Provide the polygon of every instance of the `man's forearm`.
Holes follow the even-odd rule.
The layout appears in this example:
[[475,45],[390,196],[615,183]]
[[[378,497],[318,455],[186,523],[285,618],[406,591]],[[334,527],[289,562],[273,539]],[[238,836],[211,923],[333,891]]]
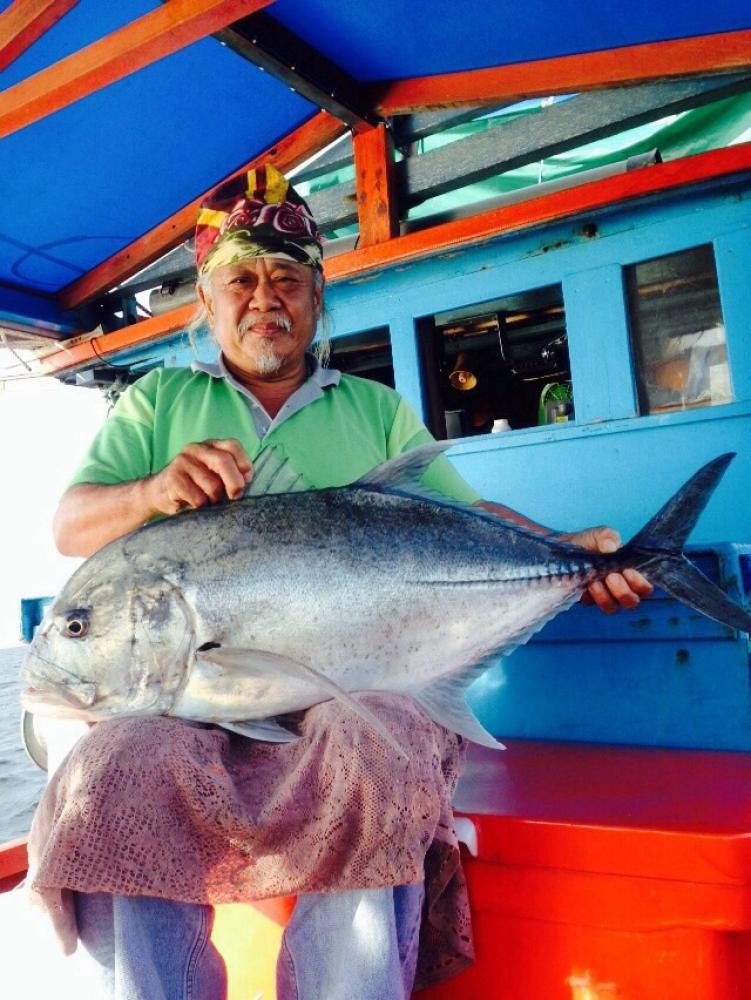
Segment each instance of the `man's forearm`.
[[150,498],[149,479],[141,479],[115,485],[79,484],[69,488],[62,497],[54,518],[53,527],[55,541],[58,549],[64,556],[89,556],[109,542],[141,526],[157,513]]
[[548,536],[546,535],[557,534],[554,530],[532,521],[516,511],[503,505],[485,500],[480,500],[475,505],[512,523],[538,534]]
[[138,528],[156,515],[173,515],[186,508],[199,508],[208,504],[242,497],[252,474],[252,465],[241,444],[235,438],[190,443],[163,469],[151,476],[113,485],[79,484],[69,488],[63,496],[54,519],[53,530],[58,549],[63,555],[88,556],[109,542]]

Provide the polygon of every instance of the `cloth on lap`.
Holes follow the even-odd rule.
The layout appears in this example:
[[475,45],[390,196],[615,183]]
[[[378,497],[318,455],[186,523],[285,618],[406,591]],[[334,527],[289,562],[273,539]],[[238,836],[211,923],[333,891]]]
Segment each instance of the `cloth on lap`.
[[431,722],[411,700],[390,693],[359,696],[397,737],[407,756],[399,756],[378,734],[335,701],[310,708],[300,720],[301,739],[291,744],[253,742],[214,726],[161,717],[127,719],[100,723],[78,743],[45,790],[32,826],[29,848],[32,891],[47,908],[58,905],[65,890],[162,897],[197,903],[239,902],[282,895],[407,884],[426,879],[426,897],[416,987],[441,979],[463,968],[472,958],[468,900],[453,825],[451,802],[464,757],[459,738]]

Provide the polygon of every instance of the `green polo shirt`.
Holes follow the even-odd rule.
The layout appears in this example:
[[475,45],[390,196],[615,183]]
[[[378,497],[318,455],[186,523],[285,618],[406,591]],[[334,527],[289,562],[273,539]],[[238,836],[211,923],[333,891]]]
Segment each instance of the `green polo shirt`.
[[[189,443],[210,439],[237,438],[253,462],[269,446],[284,456],[310,489],[349,485],[387,459],[433,439],[425,426],[400,395],[379,383],[344,374],[337,382],[323,386],[317,396],[259,438],[246,398],[228,380],[199,370],[160,368],[148,373],[123,394],[95,439],[71,483],[115,484],[149,476],[161,470]],[[443,455],[431,465],[423,478],[424,484],[450,498],[471,503],[481,498],[468,486]]]

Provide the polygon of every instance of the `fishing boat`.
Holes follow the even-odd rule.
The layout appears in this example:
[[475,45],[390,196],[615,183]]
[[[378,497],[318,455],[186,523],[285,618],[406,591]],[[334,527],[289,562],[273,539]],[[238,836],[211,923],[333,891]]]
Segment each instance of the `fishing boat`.
[[[110,6],[88,0],[0,3],[0,164],[5,222],[0,240],[0,330],[4,344],[24,356],[4,377],[40,374],[114,397],[155,365],[183,365],[212,354],[205,331],[191,344],[184,329],[195,311],[190,237],[199,201],[225,177],[268,161],[292,176],[328,239],[325,269],[333,367],[392,385],[419,411],[436,437],[451,440],[454,465],[483,496],[509,504],[542,523],[571,528],[607,521],[627,536],[639,529],[695,468],[724,451],[738,454],[692,536],[691,558],[736,601],[751,602],[751,337],[751,10],[738,0],[657,8],[645,1],[537,0],[525,6],[385,1],[335,7],[320,0],[127,0]],[[470,702],[484,725],[509,745],[504,754],[474,747],[455,803],[472,903],[477,960],[471,968],[421,994],[428,998],[567,1000],[714,1000],[751,996],[751,700],[748,639],[658,594],[633,614],[608,618],[582,605],[570,610],[474,684]],[[230,997],[272,997],[275,954],[293,899],[219,909],[215,934],[230,969]],[[26,869],[22,840],[0,848],[0,889],[11,889]]]

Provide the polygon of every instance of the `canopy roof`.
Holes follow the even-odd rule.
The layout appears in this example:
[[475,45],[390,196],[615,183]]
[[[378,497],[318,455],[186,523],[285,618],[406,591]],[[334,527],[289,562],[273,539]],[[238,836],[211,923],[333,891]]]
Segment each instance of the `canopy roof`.
[[[0,234],[0,325],[60,337],[81,330],[82,319],[67,312],[97,298],[183,241],[190,232],[198,199],[227,176],[266,157],[288,171],[350,129],[355,133],[355,154],[365,166],[358,181],[373,202],[372,164],[393,159],[382,123],[427,110],[456,115],[457,109],[498,107],[524,97],[587,91],[644,81],[751,69],[751,7],[746,0],[657,4],[652,0],[533,0],[524,5],[422,0],[343,4],[325,0],[120,0],[116,5],[95,0],[0,0],[0,187],[3,207]],[[391,230],[370,233],[361,215],[361,246],[397,235],[391,205]]]

